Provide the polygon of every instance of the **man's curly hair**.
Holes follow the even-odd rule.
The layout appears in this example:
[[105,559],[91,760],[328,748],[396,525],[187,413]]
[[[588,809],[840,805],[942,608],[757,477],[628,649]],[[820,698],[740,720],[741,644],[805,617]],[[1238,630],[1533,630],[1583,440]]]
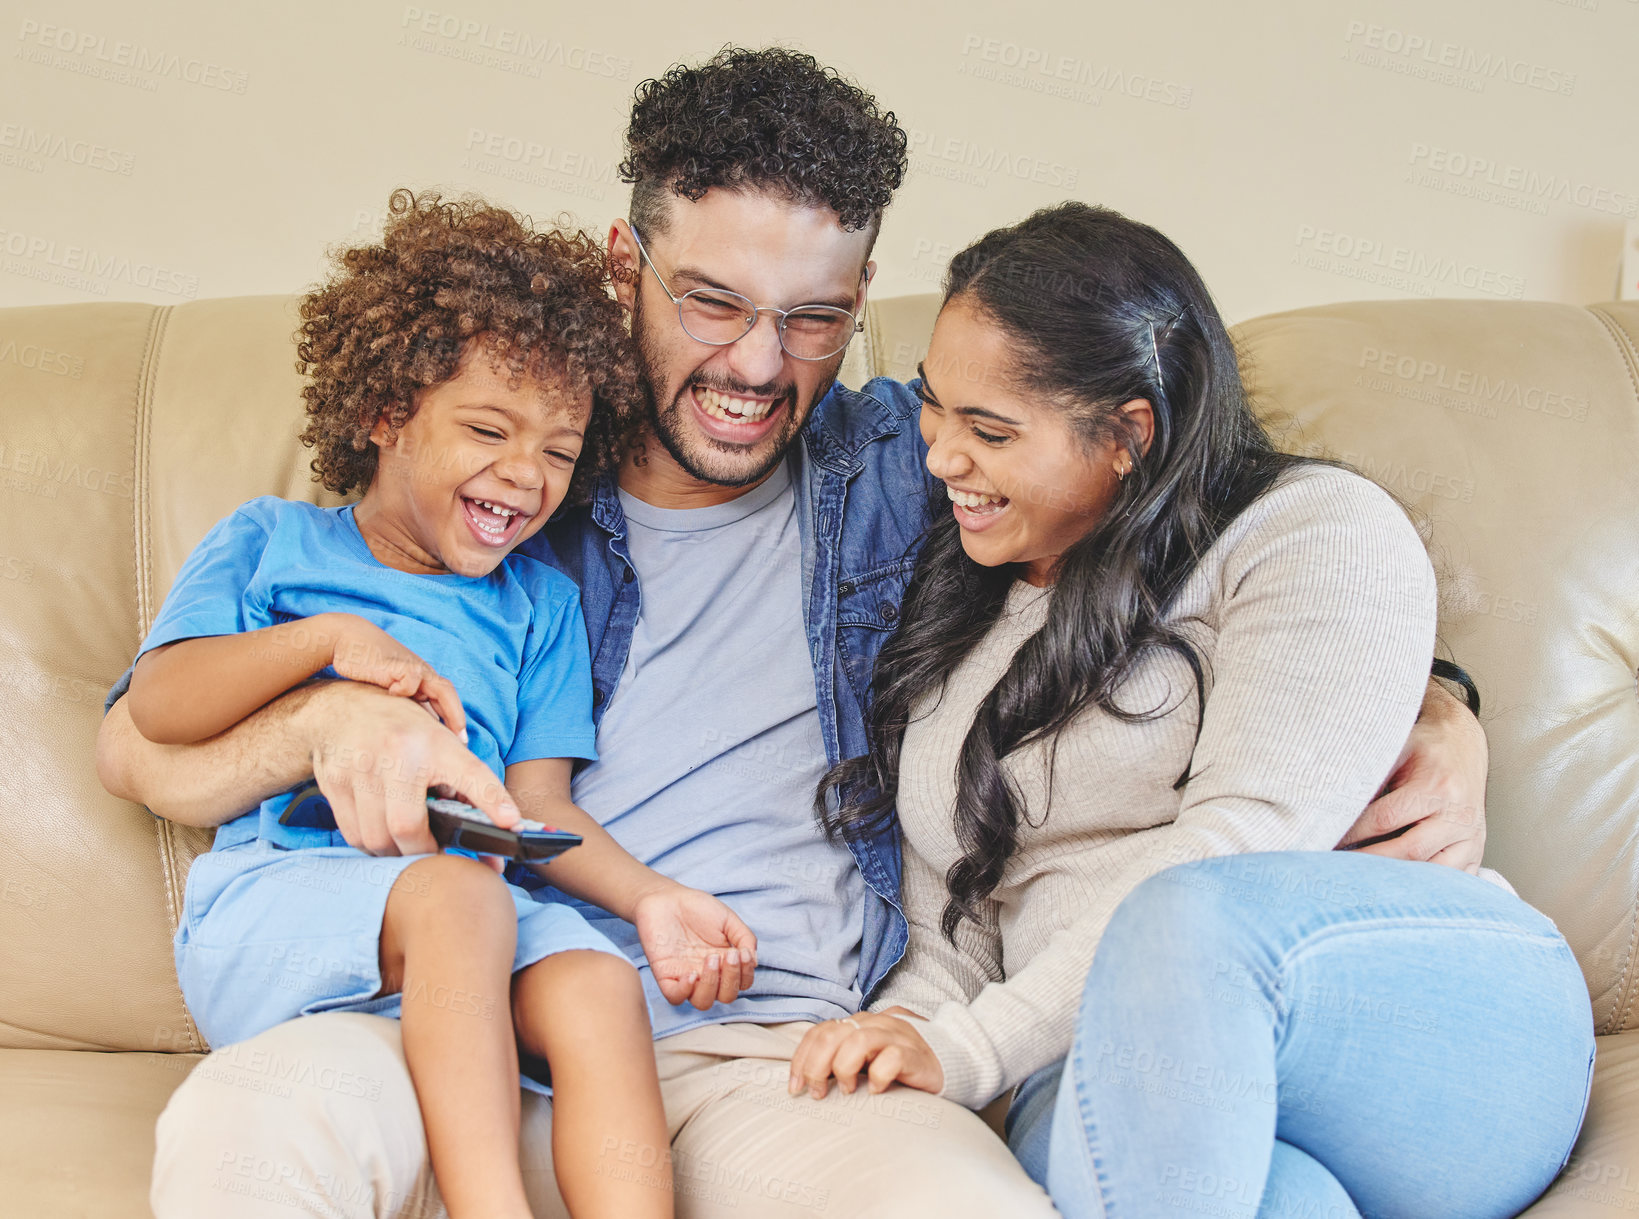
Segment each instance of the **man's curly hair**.
[[588,499],[594,478],[618,466],[632,427],[642,414],[642,390],[624,312],[608,291],[609,267],[603,251],[584,233],[563,228],[535,229],[528,220],[476,198],[449,201],[399,188],[392,195],[382,243],[345,249],[335,254],[336,273],[301,301],[297,368],[309,380],[302,390],[308,418],[301,440],[315,449],[312,470],[325,487],[342,494],[368,488],[377,466],[377,449],[368,436],[383,414],[396,434],[414,413],[416,391],[450,380],[474,341],[511,377],[566,378],[571,388],[591,391],[592,411],[568,495],[572,503]]
[[630,212],[641,233],[665,231],[668,195],[698,200],[712,187],[751,188],[774,191],[795,202],[825,205],[837,213],[844,229],[875,228],[907,169],[907,138],[892,112],[880,111],[873,96],[805,53],[777,47],[755,50],[727,46],[699,67],[676,64],[659,79],[644,80],[636,90],[620,175],[634,186]]

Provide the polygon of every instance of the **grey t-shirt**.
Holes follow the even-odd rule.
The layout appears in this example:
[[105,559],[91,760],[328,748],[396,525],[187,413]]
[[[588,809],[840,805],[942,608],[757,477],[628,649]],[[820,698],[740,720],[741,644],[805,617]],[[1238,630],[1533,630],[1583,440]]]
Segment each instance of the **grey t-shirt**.
[[759,964],[754,986],[734,1003],[699,1012],[690,1006],[674,1007],[659,996],[632,926],[594,907],[576,903],[594,925],[627,951],[642,972],[657,1036],[727,1019],[761,1022],[837,1018],[859,1008],[858,967],[864,904],[863,880],[846,847],[826,843],[811,810],[815,788],[826,764],[802,609],[800,536],[791,476],[783,463],[764,484],[728,503],[699,509],[661,509],[620,492],[643,598],[626,667],[598,731],[599,760],[578,772],[572,797],[633,855],[669,877],[720,896],[757,935]]

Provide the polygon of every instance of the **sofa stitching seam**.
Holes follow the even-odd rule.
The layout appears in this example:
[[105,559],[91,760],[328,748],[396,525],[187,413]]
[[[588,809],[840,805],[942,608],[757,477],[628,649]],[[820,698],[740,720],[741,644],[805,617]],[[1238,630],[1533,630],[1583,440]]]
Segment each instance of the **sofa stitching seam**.
[[[141,637],[151,625],[153,592],[151,506],[151,440],[153,407],[160,349],[173,306],[156,309],[149,326],[143,364],[139,374],[135,415],[134,464],[135,493],[133,497],[136,595]],[[174,935],[180,915],[175,833],[172,824],[160,818],[153,818],[165,895],[167,917]],[[204,1046],[177,980],[176,994],[190,1048],[197,1051]]]
[[1636,349],[1635,340],[1620,323],[1603,308],[1596,306],[1590,306],[1589,311],[1600,320],[1612,337],[1622,355],[1629,375],[1630,385],[1634,392],[1636,398],[1639,398],[1639,349]]
[[[1619,981],[1618,1002],[1606,1027],[1606,1033],[1615,1033],[1627,1027],[1636,1001],[1639,1001],[1639,985],[1635,985],[1635,946],[1639,939],[1639,904],[1636,904],[1623,969]],[[1635,399],[1639,401],[1639,356],[1633,339],[1622,325],[1606,310],[1597,306],[1590,306],[1589,310],[1600,322],[1610,337],[1623,359]]]
[[1602,1036],[1621,1031],[1625,1026],[1633,1004],[1635,992],[1633,967],[1636,941],[1639,941],[1639,906],[1636,906],[1630,928],[1630,932],[1621,973],[1618,980],[1618,1001],[1605,1023]]
[[145,634],[153,620],[153,598],[151,503],[151,442],[152,414],[160,348],[173,306],[165,306],[156,310],[150,324],[143,364],[139,377],[136,423],[135,464],[136,493],[134,497],[138,610],[140,631]]

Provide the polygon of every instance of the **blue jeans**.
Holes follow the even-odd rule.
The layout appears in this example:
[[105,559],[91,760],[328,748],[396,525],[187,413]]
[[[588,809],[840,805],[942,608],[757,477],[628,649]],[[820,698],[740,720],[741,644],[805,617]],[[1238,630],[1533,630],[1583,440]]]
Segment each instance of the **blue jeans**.
[[1103,937],[1085,987],[1077,1032],[1069,1058],[1024,1082],[1008,1116],[1009,1144],[1032,1177],[1045,1186],[1066,1219],[1183,1215],[1237,1218],[1510,1217],[1529,1205],[1564,1167],[1580,1128],[1592,1073],[1594,1040],[1586,985],[1571,951],[1548,918],[1496,886],[1451,868],[1339,852],[1238,855],[1174,867],[1140,885],[1120,906]]

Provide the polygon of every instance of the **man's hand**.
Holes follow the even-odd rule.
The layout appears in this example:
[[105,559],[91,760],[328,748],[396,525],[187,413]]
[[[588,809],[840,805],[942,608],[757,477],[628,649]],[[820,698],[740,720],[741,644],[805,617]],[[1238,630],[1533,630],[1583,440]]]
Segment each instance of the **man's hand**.
[[713,895],[671,881],[640,896],[634,904],[632,920],[661,993],[671,1004],[691,1003],[697,1010],[706,1010],[714,1004],[731,1002],[752,983],[756,962],[756,937],[727,905]]
[[498,825],[511,829],[521,815],[501,782],[446,726],[415,701],[394,696],[373,685],[354,682],[335,682],[323,719],[308,729],[313,775],[331,807],[339,829],[348,843],[373,855],[435,854],[439,849],[429,830],[425,802],[429,790],[465,801],[486,813]]
[[1395,767],[1377,797],[1338,845],[1391,858],[1431,861],[1477,874],[1486,838],[1484,803],[1488,751],[1483,729],[1463,704],[1431,680],[1419,717]]
[[791,1060],[788,1092],[794,1096],[806,1089],[815,1100],[825,1098],[833,1074],[844,1093],[854,1093],[861,1072],[866,1072],[869,1092],[878,1094],[895,1082],[936,1094],[945,1087],[942,1065],[916,1027],[913,1013],[899,1006],[875,1013],[860,1012],[857,1016],[823,1022],[810,1029]]

